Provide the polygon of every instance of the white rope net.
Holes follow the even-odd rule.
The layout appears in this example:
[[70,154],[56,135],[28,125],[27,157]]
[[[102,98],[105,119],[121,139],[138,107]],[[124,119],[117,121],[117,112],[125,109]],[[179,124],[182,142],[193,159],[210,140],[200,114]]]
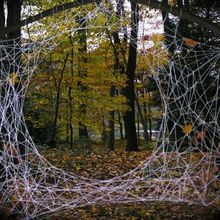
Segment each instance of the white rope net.
[[[220,157],[219,153],[220,121],[220,95],[219,62],[220,53],[219,49],[198,44],[194,47],[186,47],[179,36],[168,36],[173,40],[165,45],[162,41],[160,47],[154,49],[154,64],[150,67],[152,76],[156,81],[160,92],[164,110],[157,146],[150,157],[146,158],[146,162],[135,169],[123,175],[106,180],[100,180],[84,178],[57,168],[50,164],[40,155],[28,132],[23,115],[23,108],[26,90],[34,72],[46,53],[56,47],[70,33],[74,33],[83,27],[76,22],[76,17],[84,15],[83,20],[86,24],[86,28],[100,34],[106,28],[123,32],[127,20],[110,23],[111,18],[115,20],[112,3],[103,3],[81,6],[54,16],[47,20],[42,20],[27,27],[23,28],[23,35],[27,38],[0,41],[0,121],[0,136],[1,140],[0,153],[0,204],[10,206],[14,213],[22,213],[24,218],[28,219],[37,217],[41,218],[46,217],[53,213],[62,213],[75,208],[93,204],[116,203],[122,203],[152,200],[201,203],[205,205],[211,204],[220,198],[219,189],[214,186],[219,183],[219,175]],[[161,64],[160,58],[161,48],[165,49],[176,44],[176,49],[165,64]],[[31,5],[24,9],[25,16],[35,14],[41,9]],[[105,22],[97,22],[104,14],[106,18]]]

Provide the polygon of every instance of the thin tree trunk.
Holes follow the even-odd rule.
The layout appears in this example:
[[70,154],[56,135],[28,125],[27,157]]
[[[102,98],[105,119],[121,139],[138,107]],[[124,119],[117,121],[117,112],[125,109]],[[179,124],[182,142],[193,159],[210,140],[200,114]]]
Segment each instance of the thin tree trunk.
[[119,111],[118,114],[118,120],[120,132],[120,139],[123,140],[124,139],[123,130],[123,124],[121,119],[121,115]]
[[[87,62],[86,54],[87,52],[87,40],[86,25],[86,21],[84,17],[79,17],[77,20],[81,28],[78,32],[79,38],[79,47],[80,45],[79,52],[79,77],[81,78],[85,78],[87,74],[87,70],[85,66]],[[88,131],[87,127],[84,122],[80,121],[79,122],[79,139],[81,140],[88,141],[89,138]],[[87,108],[86,103],[82,103],[81,105],[80,103],[79,110],[80,113],[85,119],[86,115],[86,110]],[[87,91],[87,87],[80,82],[77,84],[82,92],[86,92]]]
[[71,103],[73,103],[72,99],[73,101],[71,93],[71,89],[70,88],[68,92],[69,104],[69,114],[68,127],[70,132],[69,135],[70,144],[70,148],[73,149],[73,127],[72,123],[73,109],[73,104]]
[[137,117],[137,138],[139,142],[140,139],[140,125],[139,114],[140,114],[138,110],[137,114],[136,119]]
[[106,129],[105,120],[103,112],[102,113],[102,123],[103,129],[101,135],[101,141],[105,143],[107,142],[107,134]]
[[69,119],[67,116],[66,130],[66,143],[68,143],[69,145],[70,141],[69,130]]
[[[5,29],[5,19],[4,4],[4,0],[0,0],[0,29],[1,31],[4,27]],[[0,40],[1,40],[5,37],[1,37]]]
[[65,70],[69,54],[67,54],[64,61],[63,67],[60,73],[60,77],[56,87],[56,95],[55,112],[54,117],[53,128],[52,130],[50,143],[51,147],[56,147],[57,143],[57,125],[59,112],[60,106],[61,91],[61,87]]
[[[144,123],[143,127],[145,127],[144,132],[145,141],[147,142],[147,140],[149,140],[148,124],[148,120],[149,120],[147,113],[147,104],[144,100],[143,107],[143,113],[144,111],[143,116],[143,123]],[[145,101],[145,96],[147,92],[147,89],[145,88],[143,88],[143,94],[142,92],[143,98]],[[142,82],[144,85],[144,76],[142,76]]]
[[152,115],[151,106],[150,93],[149,93],[148,108],[148,114],[149,128],[149,138],[152,139]]
[[[113,39],[113,43],[111,40],[111,44],[113,48],[114,58],[114,71],[116,72],[120,71],[120,65],[119,52],[120,40],[118,31],[114,31],[112,35]],[[109,129],[108,136],[108,147],[110,150],[114,150],[115,148],[115,124],[114,119],[115,115],[115,111],[114,110],[109,113],[110,117],[108,124]],[[116,16],[119,20],[122,15],[122,7],[124,3],[124,1],[123,0],[119,0],[117,3],[117,5]],[[115,96],[116,91],[114,86],[111,86],[110,92],[110,96],[113,97]],[[107,33],[109,37],[110,40],[111,38],[111,36],[108,30],[107,29]]]
[[69,116],[68,127],[70,131],[70,148],[73,149],[73,123],[72,125],[73,121],[73,105],[72,88],[73,84],[74,68],[74,50],[72,37],[70,35],[71,51],[71,78],[70,82],[71,84],[69,86],[68,91],[69,107]]
[[[109,131],[108,134],[108,147],[110,150],[114,150],[115,148],[115,121],[114,123],[115,117],[115,111],[113,110],[114,111],[110,111],[110,118],[108,124]],[[110,92],[110,96],[113,97],[115,96],[115,86],[111,86]]]
[[144,140],[146,144],[149,138],[148,132],[147,121],[146,121],[141,109],[138,98],[136,97],[135,99],[138,110],[139,115],[140,119],[144,132]]

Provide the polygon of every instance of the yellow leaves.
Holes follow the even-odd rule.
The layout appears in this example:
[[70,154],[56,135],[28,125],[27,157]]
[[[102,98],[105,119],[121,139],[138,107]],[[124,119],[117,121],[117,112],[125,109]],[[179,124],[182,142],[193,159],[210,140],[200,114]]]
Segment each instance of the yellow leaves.
[[80,166],[76,166],[76,171],[80,171],[81,169],[81,167]]
[[183,125],[182,128],[183,133],[187,135],[191,132],[193,127],[192,124],[188,123],[187,123]]
[[65,161],[70,160],[70,155],[68,154],[64,154],[63,157],[64,162]]
[[92,213],[96,213],[97,211],[97,209],[95,205],[92,205],[91,207],[91,211]]
[[217,199],[214,203],[215,206],[216,204],[216,207],[220,207],[220,199]]
[[60,27],[61,32],[62,31],[65,31],[67,28],[65,24],[62,24]]
[[164,40],[164,35],[162,34],[155,34],[151,36],[151,40],[155,43],[156,42],[160,42]]
[[183,41],[186,46],[190,47],[194,47],[198,45],[199,44],[201,43],[199,42],[189,38],[183,38]]
[[106,15],[102,13],[98,14],[98,16],[96,17],[96,21],[95,22],[97,26],[101,26],[101,27],[105,25],[107,18],[106,20]]
[[176,6],[174,5],[178,2],[175,0],[168,0],[169,5],[172,6]]
[[8,76],[7,80],[10,84],[10,85],[14,86],[15,84],[19,82],[19,78],[17,73],[15,72],[12,73]]
[[18,198],[17,197],[15,194],[12,194],[9,199],[10,199],[10,201],[14,204],[16,204],[18,202]]
[[158,74],[157,71],[155,73],[154,68],[157,70],[158,68],[158,66],[166,65],[168,61],[168,54],[167,50],[163,48],[159,45],[154,45],[154,46],[146,51],[146,54],[139,54],[137,62],[137,69],[138,71],[142,71],[144,70],[148,72],[150,76],[151,75],[154,76]]
[[151,45],[148,49],[142,50],[139,51],[139,54],[137,62],[137,70],[140,71],[146,71],[150,74],[148,75],[157,76],[157,71],[155,73],[154,68],[157,70],[158,69],[158,66],[166,65],[168,61],[168,51],[162,46],[162,42],[164,39],[164,35],[162,34],[154,34],[150,36],[146,35],[145,37],[144,35],[142,41],[147,41],[151,43]]

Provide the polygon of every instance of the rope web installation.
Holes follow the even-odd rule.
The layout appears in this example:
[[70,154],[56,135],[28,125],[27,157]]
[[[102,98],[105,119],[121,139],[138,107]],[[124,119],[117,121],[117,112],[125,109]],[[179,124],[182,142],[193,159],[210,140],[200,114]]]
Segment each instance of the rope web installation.
[[[201,203],[208,206],[220,198],[219,190],[214,190],[214,186],[219,183],[218,165],[220,158],[219,152],[220,122],[220,85],[219,64],[220,50],[199,44],[194,47],[186,47],[177,32],[167,38],[172,39],[166,46],[162,42],[164,49],[176,45],[176,50],[169,58],[166,64],[161,64],[160,59],[161,47],[154,51],[154,63],[151,67],[151,72],[158,86],[163,104],[164,112],[157,145],[151,156],[146,158],[146,162],[128,173],[106,180],[99,180],[86,178],[69,173],[55,167],[45,160],[39,153],[28,132],[23,114],[23,108],[26,90],[33,74],[45,54],[52,50],[61,43],[68,33],[73,33],[82,28],[76,21],[77,16],[85,15],[84,20],[87,24],[88,29],[117,28],[112,24],[107,22],[99,28],[96,18],[104,14],[109,20],[113,13],[107,2],[89,5],[83,5],[52,17],[48,20],[43,20],[22,29],[23,39],[0,40],[0,89],[0,128],[1,132],[0,137],[1,141],[0,154],[0,204],[7,204],[13,208],[13,212],[23,213],[26,219],[38,217],[42,218],[48,216],[52,213],[61,213],[76,208],[92,204],[115,203],[123,203],[139,201],[169,201]],[[24,9],[25,16],[36,14],[35,7],[31,5]],[[123,32],[125,22],[119,21],[116,26]]]

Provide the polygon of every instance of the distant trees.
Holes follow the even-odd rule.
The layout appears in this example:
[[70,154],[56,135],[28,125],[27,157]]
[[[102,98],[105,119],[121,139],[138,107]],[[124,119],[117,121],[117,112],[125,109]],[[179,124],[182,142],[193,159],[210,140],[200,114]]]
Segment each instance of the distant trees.
[[[134,88],[136,67],[137,51],[138,18],[138,5],[135,3],[131,3],[131,21],[132,27],[131,34],[129,42],[127,40],[128,36],[124,35],[124,43],[119,38],[119,33],[116,32],[112,34],[114,42],[111,53],[114,53],[114,57],[115,61],[113,66],[111,66],[113,76],[118,80],[119,78],[119,73],[124,80],[126,75],[126,82],[123,86],[123,88],[118,90],[118,86],[114,84],[110,87],[110,97],[114,99],[118,97],[124,97],[128,106],[125,112],[119,115],[124,115],[125,135],[127,139],[127,150],[138,150],[137,141],[135,121],[135,95]],[[78,51],[74,51],[75,59],[75,65],[71,67],[76,71],[78,68],[79,75],[76,79],[77,83],[78,81],[79,94],[81,94],[81,100],[79,100],[78,113],[79,111],[79,138],[82,139],[82,136],[88,138],[88,131],[84,123],[88,124],[88,114],[86,112],[89,105],[89,101],[87,97],[90,92],[89,77],[91,70],[92,72],[91,66],[89,60],[92,60],[87,51],[87,45],[88,33],[86,33],[86,22],[78,19],[79,25],[84,28],[78,31],[78,35],[75,36],[74,42],[79,42]],[[114,149],[115,115],[115,111],[119,108],[115,106],[110,113],[109,117],[104,116],[104,120],[108,120],[108,126],[107,131],[109,128],[108,137],[108,144],[110,149]],[[118,11],[116,17],[120,20],[119,16],[124,16],[122,8],[123,8],[124,1],[120,1],[118,7]],[[121,47],[129,43],[128,51],[122,52]],[[72,97],[72,101],[74,99],[69,92],[69,97]],[[109,68],[109,64],[107,64],[105,68]],[[124,57],[123,60],[118,57]],[[97,71],[103,71],[101,68]],[[73,90],[71,86],[71,93]],[[68,130],[69,132],[69,126],[67,126]],[[105,125],[105,122],[101,124]],[[52,131],[55,129],[54,127]],[[119,103],[115,104],[118,105]]]
[[[51,137],[51,131],[53,131],[53,124],[56,106],[59,102],[59,109],[57,119],[57,131],[56,133],[58,141],[64,141],[73,142],[73,135],[76,139],[80,135],[77,131],[79,127],[79,122],[84,123],[89,127],[90,134],[95,133],[97,137],[107,130],[107,126],[106,122],[109,117],[109,111],[124,112],[126,108],[125,100],[119,92],[113,97],[109,94],[110,88],[114,85],[117,90],[121,91],[125,84],[125,77],[119,73],[114,71],[114,67],[112,57],[112,50],[109,50],[109,42],[103,42],[96,50],[88,51],[85,55],[87,60],[86,64],[87,72],[86,76],[82,78],[78,74],[79,68],[78,61],[82,54],[78,52],[78,35],[75,35],[71,44],[69,38],[50,54],[41,64],[35,74],[28,90],[26,108],[26,119],[30,129],[36,140],[44,142]],[[87,105],[86,115],[81,112],[80,105],[86,101]],[[79,80],[87,89],[82,91],[79,85]],[[59,84],[59,101],[57,103],[57,87]],[[65,69],[61,80],[62,71],[66,62]],[[74,53],[74,58],[70,55]]]
[[141,40],[140,45],[146,45],[149,41],[155,45],[147,49],[138,49],[137,67],[135,79],[135,90],[136,94],[135,101],[137,108],[137,118],[139,122],[136,123],[141,125],[145,142],[146,144],[152,137],[152,129],[159,129],[159,123],[162,117],[162,106],[160,94],[156,84],[155,79],[159,77],[158,67],[162,67],[167,65],[168,60],[168,56],[167,49],[163,47],[163,41],[164,39],[163,34],[154,34],[150,35],[144,35]]
[[[64,59],[62,59],[59,61],[63,63],[59,64],[61,67],[58,77],[59,77],[57,80],[55,73],[56,70],[54,68],[52,64],[51,67],[51,72],[53,79],[55,87],[55,99],[54,114],[53,125],[50,138],[49,143],[51,146],[56,147],[57,143],[57,132],[58,128],[57,127],[59,114],[61,101],[61,95],[62,83],[64,76],[65,71],[69,55],[69,53],[67,53]],[[52,62],[51,58],[50,61],[51,62]],[[57,62],[59,62],[58,60]]]
[[[115,70],[120,72],[122,74],[126,75],[126,83],[125,87],[122,91],[121,94],[126,98],[126,102],[128,106],[128,108],[123,115],[125,131],[125,137],[127,141],[127,145],[126,150],[131,151],[137,151],[138,147],[136,130],[135,107],[135,79],[137,56],[138,33],[139,19],[139,15],[138,4],[134,2],[131,2],[131,12],[130,10],[131,17],[130,21],[131,27],[131,32],[129,36],[125,26],[123,33],[120,33],[124,36],[120,39],[119,35],[121,30],[117,30],[112,32],[113,42],[114,58],[115,62],[114,66]],[[116,8],[116,17],[119,21],[125,17],[124,0],[118,0]],[[109,140],[111,139],[110,146],[114,145],[112,141],[113,136]],[[113,126],[112,119],[110,122],[111,126]],[[113,86],[110,91],[113,92]],[[111,112],[113,120],[113,116],[113,112]],[[108,133],[111,135],[113,133]]]

